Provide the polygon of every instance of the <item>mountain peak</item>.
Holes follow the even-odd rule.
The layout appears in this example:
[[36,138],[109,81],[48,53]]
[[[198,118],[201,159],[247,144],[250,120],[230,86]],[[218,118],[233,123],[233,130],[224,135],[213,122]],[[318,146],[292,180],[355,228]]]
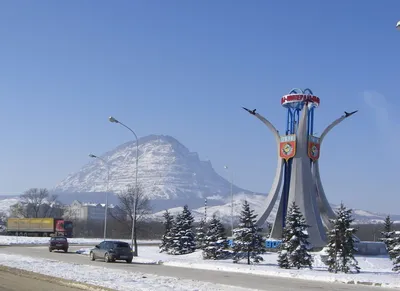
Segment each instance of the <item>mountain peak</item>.
[[[216,195],[227,196],[230,192],[230,183],[215,172],[210,162],[201,161],[196,152],[191,152],[174,137],[167,135],[149,135],[139,139],[138,180],[149,197],[153,199],[176,199],[199,198]],[[117,193],[124,190],[128,184],[133,184],[135,179],[136,163],[136,141],[129,141],[100,156],[106,161],[110,168],[110,191]],[[107,170],[99,159],[94,159],[79,171],[70,175],[55,187],[54,192],[106,192]],[[245,191],[234,186],[234,192]]]

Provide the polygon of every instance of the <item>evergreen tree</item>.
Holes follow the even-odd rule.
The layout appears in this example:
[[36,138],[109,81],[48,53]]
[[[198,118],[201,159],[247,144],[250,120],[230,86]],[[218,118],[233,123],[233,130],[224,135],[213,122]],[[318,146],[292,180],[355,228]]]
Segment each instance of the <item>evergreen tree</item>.
[[196,248],[199,249],[203,249],[204,245],[205,233],[206,221],[204,217],[200,222],[197,228],[196,229],[196,237],[195,235],[196,241]]
[[167,252],[171,246],[173,242],[173,235],[171,231],[173,227],[174,220],[172,215],[166,210],[164,214],[163,213],[164,221],[163,223],[165,228],[164,233],[162,237],[162,241],[159,247],[160,252]]
[[168,252],[175,255],[186,254],[194,252],[196,247],[195,243],[194,234],[192,229],[192,225],[194,220],[192,215],[186,204],[181,214],[177,215],[174,226],[171,230],[171,232],[174,235],[172,244]]
[[252,259],[256,264],[264,259],[259,255],[265,253],[265,241],[260,233],[262,229],[256,225],[256,221],[257,215],[254,214],[254,210],[251,210],[249,205],[247,201],[244,201],[243,206],[243,210],[241,211],[239,227],[233,230],[233,249],[234,257],[233,262],[236,263],[243,259],[247,259],[247,264],[250,264]]
[[214,259],[214,260],[226,258],[227,254],[228,243],[226,234],[225,229],[223,225],[219,219],[218,219],[214,213],[212,220],[211,220],[207,231],[205,236],[203,252],[203,258],[206,259]]
[[353,272],[359,272],[360,269],[357,261],[354,257],[354,253],[356,250],[354,246],[354,234],[356,233],[356,229],[351,227],[350,226],[353,221],[351,214],[352,214],[352,209],[347,210],[342,202],[337,212],[337,217],[331,220],[333,227],[328,233],[329,240],[328,247],[328,256],[327,263],[329,271],[337,273],[339,271],[346,273]]
[[392,247],[389,253],[390,256],[393,257],[393,271],[400,271],[400,231],[394,231],[393,234],[393,238]]
[[390,258],[393,259],[395,254],[392,252],[392,248],[394,243],[394,237],[393,239],[394,232],[392,231],[393,221],[391,221],[390,215],[388,215],[385,220],[384,223],[384,228],[382,232],[381,233],[382,236],[380,240],[384,242],[386,246],[386,248]]
[[293,202],[288,211],[283,232],[283,237],[278,256],[278,263],[281,268],[286,268],[295,267],[299,269],[303,267],[307,267],[311,268],[313,260],[308,251],[310,247],[308,240],[309,236],[307,230],[309,227],[304,218],[297,205]]

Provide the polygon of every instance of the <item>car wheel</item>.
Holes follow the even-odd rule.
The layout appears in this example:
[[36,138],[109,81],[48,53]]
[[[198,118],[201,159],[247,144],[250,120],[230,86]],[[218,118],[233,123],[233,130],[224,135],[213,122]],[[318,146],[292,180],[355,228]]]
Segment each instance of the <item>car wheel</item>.
[[96,260],[95,259],[93,252],[90,252],[90,260],[92,261]]
[[110,259],[108,253],[106,253],[104,257],[104,261],[107,263],[111,262],[110,261]]
[[64,249],[64,252],[67,253],[68,252],[68,248]]
[[131,262],[132,264],[132,259],[129,259],[125,261],[130,264]]
[[49,248],[49,252],[52,252],[52,250],[53,249]]

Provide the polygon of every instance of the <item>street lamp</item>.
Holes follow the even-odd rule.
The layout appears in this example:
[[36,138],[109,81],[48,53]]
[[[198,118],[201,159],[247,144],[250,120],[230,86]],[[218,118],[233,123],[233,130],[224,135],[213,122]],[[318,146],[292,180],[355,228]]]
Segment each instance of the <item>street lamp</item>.
[[108,207],[108,200],[109,186],[110,168],[107,162],[103,159],[95,155],[91,154],[89,154],[89,157],[99,159],[107,168],[107,176],[106,195],[105,211],[104,224],[104,233],[103,235],[105,241],[106,239],[107,229],[107,225]]
[[230,186],[231,203],[231,234],[233,237],[233,174],[228,167],[229,166],[224,166],[224,170],[225,169],[229,172],[230,172],[231,177]]
[[[112,123],[116,123],[121,125],[127,129],[135,136],[136,142],[136,166],[135,185],[135,191],[138,191],[138,155],[139,149],[138,151],[139,144],[137,136],[135,132],[130,128],[118,120],[111,116],[110,115],[109,120]],[[137,197],[136,196],[134,200],[133,211],[133,218],[131,236],[131,243],[133,249],[134,240],[134,236],[136,220],[136,201]],[[137,251],[135,248],[134,255],[137,256]]]
[[398,21],[396,26],[397,30],[400,30],[400,21]]

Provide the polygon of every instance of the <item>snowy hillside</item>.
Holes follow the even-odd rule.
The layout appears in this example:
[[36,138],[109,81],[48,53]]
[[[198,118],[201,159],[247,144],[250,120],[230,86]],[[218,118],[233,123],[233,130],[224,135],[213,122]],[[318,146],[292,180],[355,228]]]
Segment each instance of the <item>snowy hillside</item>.
[[[266,201],[266,195],[242,193],[234,194],[234,208],[233,206],[234,221],[237,221],[241,210],[243,201],[246,199],[250,205],[251,208],[254,209],[256,214],[261,215]],[[230,223],[231,207],[231,201],[230,197],[210,196],[208,198],[207,216],[209,220],[213,214],[215,214],[228,224]],[[363,224],[370,223],[382,223],[387,214],[374,213],[369,211],[354,209],[353,212],[353,216],[355,219],[355,223]],[[6,199],[0,199],[0,213],[8,214],[10,206],[18,202],[18,198],[8,198]],[[196,221],[199,221],[202,217],[203,219],[205,211],[204,207],[194,208],[191,211]],[[163,210],[150,215],[149,219],[162,220]],[[183,207],[165,207],[174,215],[182,211]],[[272,223],[277,211],[277,205],[275,205],[269,218],[268,221]],[[400,215],[391,214],[391,218],[397,223],[400,223]],[[339,207],[332,204],[333,210]],[[164,205],[168,205],[165,202]]]
[[18,202],[18,198],[10,198],[6,199],[0,200],[0,213],[2,213],[8,216],[10,211],[10,207]]
[[[173,137],[161,135],[150,135],[139,140],[139,154],[138,179],[148,195],[153,199],[173,199],[200,198],[213,195],[227,196],[230,192],[230,183],[215,172],[210,162],[200,160],[198,154],[189,150]],[[101,156],[110,165],[110,188],[115,194],[124,190],[128,184],[134,184],[135,172],[136,142],[128,142]],[[54,192],[105,192],[107,171],[100,160],[94,159],[79,171],[70,175],[53,189]],[[246,191],[234,186],[234,193]]]
[[[233,210],[234,223],[238,221],[244,199],[247,200],[252,210],[253,208],[255,212],[259,217],[264,210],[266,200],[266,195],[241,193],[234,195]],[[231,209],[231,203],[230,198],[225,198],[222,205],[207,207],[207,220],[211,219],[212,215],[215,214],[225,223],[230,223]],[[383,223],[384,220],[387,214],[380,214],[362,210],[354,209],[353,211],[354,223],[360,224],[375,223]],[[204,207],[191,210],[196,222],[199,221],[204,217],[205,213]],[[277,212],[278,204],[275,205],[268,219],[268,222],[273,222]],[[151,219],[162,220],[164,211],[160,211],[151,215]],[[182,211],[183,207],[170,208],[169,210],[171,214],[176,215]],[[391,217],[396,223],[400,223],[400,215],[391,215]],[[339,206],[331,204],[332,207],[335,211]]]
[[[261,213],[264,209],[264,207],[266,200],[266,195],[254,194],[250,194],[240,193],[233,196],[233,212],[234,222],[238,221],[242,207],[243,201],[247,200],[252,210],[253,208],[256,214],[261,215]],[[224,223],[230,223],[231,211],[231,198],[227,198],[221,201],[222,205],[214,206],[210,206],[206,208],[207,214],[207,220],[210,220],[213,214],[217,215]],[[199,221],[204,217],[205,213],[204,206],[199,208],[191,210],[196,222]],[[163,220],[162,214],[163,216],[164,211],[160,211],[151,215],[151,219],[159,220]],[[170,208],[169,211],[174,216],[182,211],[183,207]],[[277,210],[277,205],[275,205],[268,221],[272,222],[272,221],[276,214]]]

